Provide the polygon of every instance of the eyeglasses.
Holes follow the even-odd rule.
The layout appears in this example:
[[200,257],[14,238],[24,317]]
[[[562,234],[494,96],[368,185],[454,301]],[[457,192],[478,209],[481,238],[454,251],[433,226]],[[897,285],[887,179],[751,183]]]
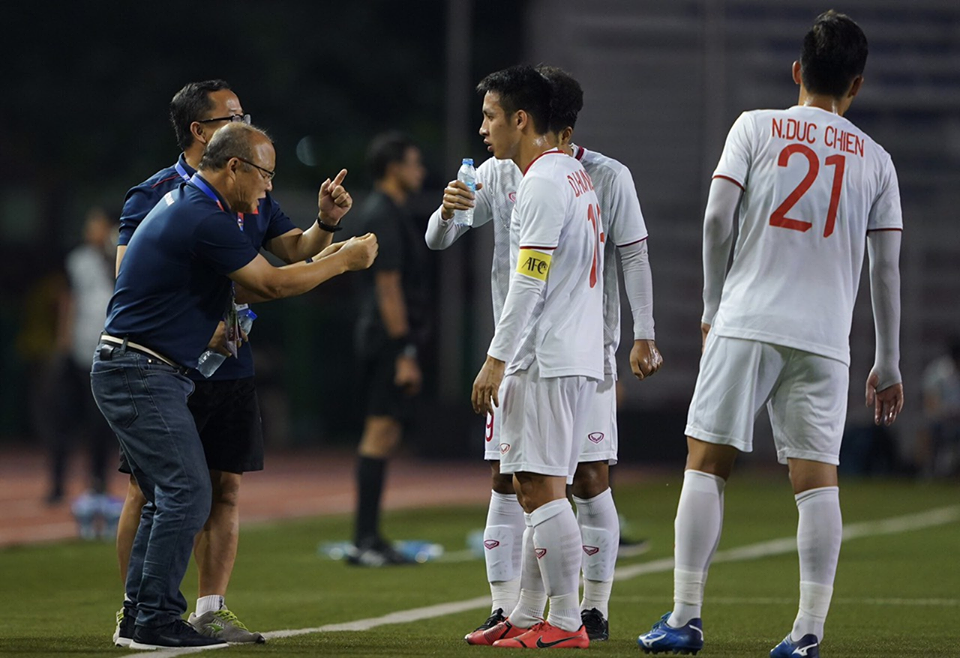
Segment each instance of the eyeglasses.
[[206,119],[196,121],[199,123],[206,123],[222,121],[237,122],[237,123],[241,122],[250,125],[252,120],[250,114],[235,114],[230,116]]
[[256,164],[238,156],[232,156],[237,159],[251,166],[256,168],[260,173],[263,178],[268,181],[272,181],[274,177],[276,172],[263,168]]

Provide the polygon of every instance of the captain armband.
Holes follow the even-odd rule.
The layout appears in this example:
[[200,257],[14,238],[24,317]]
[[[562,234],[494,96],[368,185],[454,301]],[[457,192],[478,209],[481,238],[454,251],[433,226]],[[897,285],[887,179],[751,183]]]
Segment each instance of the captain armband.
[[526,276],[543,281],[546,281],[550,267],[552,256],[536,250],[530,249],[520,249],[519,254],[517,272]]

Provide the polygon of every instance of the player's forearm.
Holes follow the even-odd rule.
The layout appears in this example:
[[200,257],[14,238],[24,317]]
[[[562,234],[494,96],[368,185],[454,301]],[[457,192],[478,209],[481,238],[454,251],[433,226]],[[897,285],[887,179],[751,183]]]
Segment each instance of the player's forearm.
[[640,242],[618,248],[624,281],[625,292],[629,302],[633,319],[635,340],[654,340],[655,336],[653,312],[653,295],[652,274],[649,263],[647,239]]
[[868,235],[869,272],[876,341],[875,368],[880,378],[876,389],[881,390],[902,381],[899,369],[900,352],[899,348],[900,320],[901,313],[899,259],[901,236],[900,231],[872,231]]
[[535,307],[545,288],[546,282],[517,273],[513,273],[503,311],[497,325],[495,334],[487,353],[489,356],[509,364],[518,350],[521,334],[528,323]]
[[711,183],[704,219],[703,246],[704,289],[703,294],[704,310],[701,322],[712,325],[719,307],[728,264],[733,245],[735,220],[742,188],[727,180],[718,178]]
[[429,249],[434,250],[441,250],[445,249],[451,245],[464,233],[468,231],[470,227],[459,225],[451,219],[447,220],[443,219],[442,214],[442,208],[438,208],[430,217],[428,223],[425,235],[425,241]]

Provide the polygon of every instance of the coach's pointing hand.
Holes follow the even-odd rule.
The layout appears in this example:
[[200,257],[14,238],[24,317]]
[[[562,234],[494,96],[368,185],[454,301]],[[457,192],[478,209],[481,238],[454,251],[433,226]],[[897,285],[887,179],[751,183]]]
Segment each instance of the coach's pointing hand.
[[[468,189],[465,183],[457,180],[449,182],[444,191],[441,213],[442,219],[449,220],[453,218],[455,210],[467,210],[475,206],[475,194]],[[476,183],[476,190],[479,191],[484,186],[480,183]]]
[[328,177],[321,185],[318,198],[318,221],[328,225],[337,225],[341,219],[352,207],[352,198],[342,185],[343,180],[347,174],[347,169],[342,169],[332,182]]
[[352,238],[344,242],[334,255],[343,259],[344,265],[348,271],[355,271],[370,268],[378,253],[378,242],[374,233],[368,233],[363,236]]
[[476,414],[492,414],[495,407],[499,407],[499,389],[504,376],[505,363],[488,355],[485,362],[475,380],[472,392],[472,405]]

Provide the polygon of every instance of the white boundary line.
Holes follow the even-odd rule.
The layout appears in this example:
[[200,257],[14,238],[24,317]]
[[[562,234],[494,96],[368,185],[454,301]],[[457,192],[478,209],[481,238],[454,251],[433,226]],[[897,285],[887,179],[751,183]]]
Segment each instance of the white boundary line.
[[[488,606],[490,601],[489,595],[471,599],[394,612],[378,617],[311,628],[272,631],[263,634],[266,639],[277,639],[324,632],[363,631],[385,625],[406,623],[445,616]],[[950,506],[902,516],[845,525],[843,529],[843,540],[907,532],[949,524],[960,520],[960,506]],[[743,561],[752,560],[790,553],[796,550],[796,537],[792,536],[753,544],[717,552],[712,563]],[[624,581],[646,574],[667,572],[673,570],[673,558],[663,558],[640,564],[618,568],[615,572],[615,581]],[[939,604],[956,605],[956,601],[951,599],[926,600],[940,603],[921,603],[908,599],[860,599],[861,602],[888,605],[930,605]],[[167,649],[155,651],[147,655],[159,657],[175,656],[198,652],[205,649]],[[144,656],[143,651],[122,656],[122,658]]]
[[[866,597],[862,598],[848,597],[841,597],[831,599],[831,606],[840,605],[863,605],[909,607],[955,607],[960,606],[960,598],[927,598],[923,599]],[[797,605],[797,597],[735,597],[709,596],[709,604],[715,605]],[[622,596],[614,595],[610,600],[615,603],[654,603],[663,602],[663,596]]]

